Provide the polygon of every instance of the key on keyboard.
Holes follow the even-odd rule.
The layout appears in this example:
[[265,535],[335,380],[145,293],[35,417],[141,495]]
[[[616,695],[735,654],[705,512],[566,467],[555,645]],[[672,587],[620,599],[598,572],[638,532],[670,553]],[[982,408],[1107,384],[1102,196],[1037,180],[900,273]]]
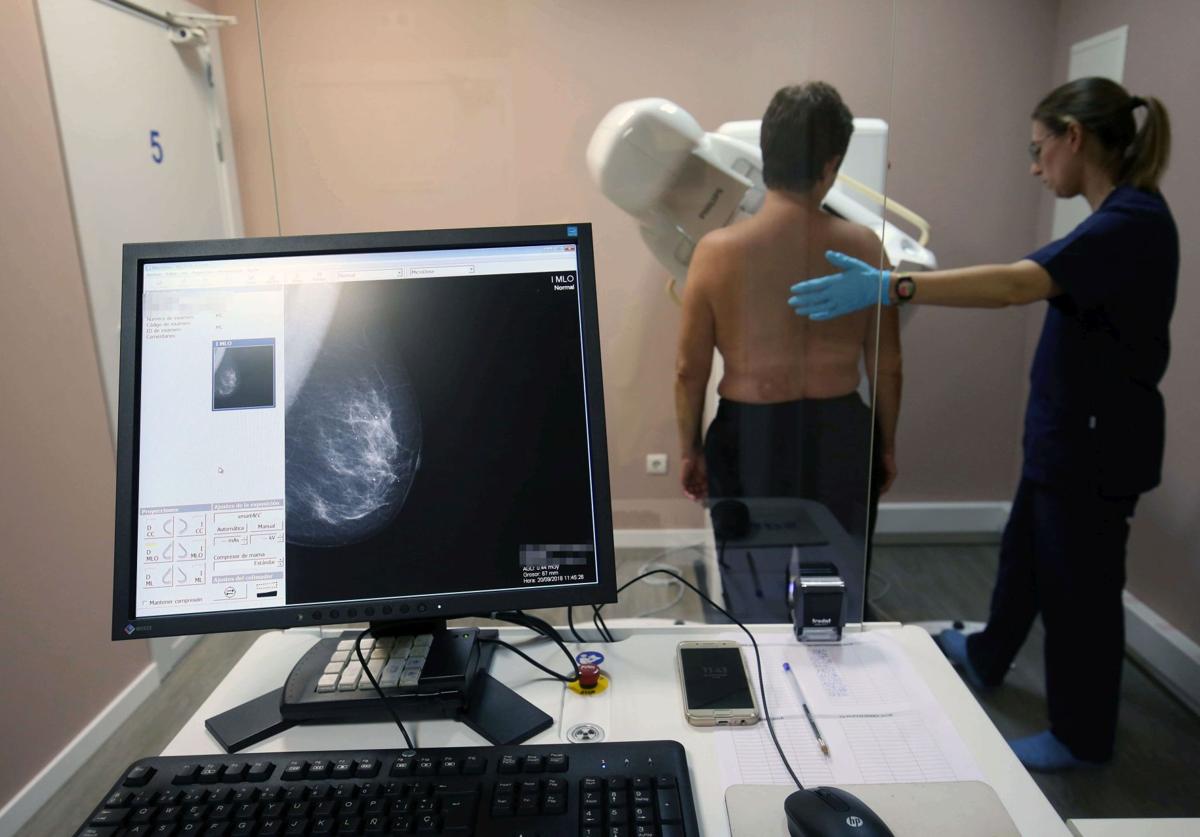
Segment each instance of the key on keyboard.
[[281,753],[251,753],[240,756],[151,757],[134,763],[75,835],[79,837],[286,837],[321,835],[443,834],[458,837],[537,835],[541,837],[696,837],[699,833],[684,748],[673,740],[640,742]]

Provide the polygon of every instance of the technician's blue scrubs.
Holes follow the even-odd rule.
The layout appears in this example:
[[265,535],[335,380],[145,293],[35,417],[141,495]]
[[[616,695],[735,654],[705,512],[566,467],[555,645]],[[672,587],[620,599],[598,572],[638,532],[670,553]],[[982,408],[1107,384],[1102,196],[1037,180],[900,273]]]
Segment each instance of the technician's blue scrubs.
[[1140,495],[1160,483],[1165,431],[1164,405],[1158,386],[1169,361],[1169,323],[1175,303],[1179,261],[1178,235],[1171,213],[1162,195],[1125,186],[1116,188],[1093,214],[1069,234],[1026,257],[1043,266],[1064,293],[1051,299],[1033,365],[1025,424],[1023,473],[1003,538],[997,580],[986,630],[968,637],[968,655],[986,684],[1000,683],[1039,612],[1045,625],[1046,684],[1051,731],[1080,759],[1106,760],[1113,751],[1124,644],[1122,594],[1129,523]]

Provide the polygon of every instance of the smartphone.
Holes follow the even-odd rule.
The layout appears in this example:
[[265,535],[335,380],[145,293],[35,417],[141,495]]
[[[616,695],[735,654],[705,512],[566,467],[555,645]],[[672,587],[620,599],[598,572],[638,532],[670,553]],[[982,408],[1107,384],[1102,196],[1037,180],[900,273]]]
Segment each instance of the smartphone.
[[683,690],[686,717],[689,723],[698,726],[722,726],[749,725],[757,722],[760,716],[740,646],[733,641],[698,641],[679,643],[677,651],[679,674]]

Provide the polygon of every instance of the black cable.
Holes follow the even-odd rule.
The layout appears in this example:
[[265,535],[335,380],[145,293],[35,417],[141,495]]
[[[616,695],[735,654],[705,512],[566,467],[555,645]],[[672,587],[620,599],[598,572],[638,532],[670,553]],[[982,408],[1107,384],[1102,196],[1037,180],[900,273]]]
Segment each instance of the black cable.
[[598,607],[597,612],[597,616],[602,627],[607,637],[608,642],[617,642],[615,637],[607,625],[602,613]]
[[596,629],[600,634],[601,638],[604,642],[611,643],[616,641],[606,624],[601,613],[602,605],[592,605],[593,611],[593,623]]
[[479,642],[499,645],[515,653],[532,665],[556,679],[562,682],[567,683],[575,682],[579,678],[578,670],[574,675],[568,676],[558,673],[536,661],[530,657],[518,648],[508,643],[498,639],[490,638],[481,638]]
[[[737,625],[749,638],[755,655],[763,712],[773,743],[787,772],[798,788],[804,789],[804,787],[791,767],[775,732],[768,708],[760,652],[753,634],[738,620],[703,593],[694,585],[673,571],[662,569],[654,569],[641,574],[620,586],[615,590],[618,594],[636,582],[655,574],[663,574],[671,576],[692,590],[702,599]],[[603,605],[598,605],[597,610],[602,609]]]
[[578,664],[557,630],[544,620],[520,611],[507,611],[491,613],[492,618],[527,628],[535,633],[555,642],[567,657],[571,664],[577,678],[579,673]]
[[573,606],[567,606],[567,617],[568,627],[571,633],[577,642],[584,645],[584,640],[578,632],[575,626],[573,618]]
[[532,626],[537,626],[539,630],[543,635],[556,641],[565,646],[560,632],[547,621],[539,617],[521,610],[515,611],[515,613]]
[[408,749],[415,750],[414,745],[396,711],[383,692],[378,682],[371,671],[361,649],[361,641],[371,630],[370,626],[359,633],[355,640],[354,649],[359,662],[362,666],[364,675],[367,676],[377,695],[396,723],[407,745]]

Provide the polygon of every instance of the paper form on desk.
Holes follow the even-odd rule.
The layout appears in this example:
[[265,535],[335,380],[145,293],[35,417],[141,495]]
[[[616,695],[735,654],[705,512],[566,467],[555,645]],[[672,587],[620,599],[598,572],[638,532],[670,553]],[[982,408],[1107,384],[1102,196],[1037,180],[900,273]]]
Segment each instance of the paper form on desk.
[[[982,780],[982,774],[952,724],[895,639],[880,631],[846,635],[841,645],[802,645],[789,637],[759,642],[768,703],[777,735],[793,769],[805,786],[833,783],[843,784]],[[718,731],[717,749],[725,784],[790,784],[764,721],[754,726]],[[828,758],[821,752],[793,690],[787,685],[782,665],[786,660],[796,672],[808,703],[830,751]],[[730,634],[722,638],[744,643],[745,636]]]

